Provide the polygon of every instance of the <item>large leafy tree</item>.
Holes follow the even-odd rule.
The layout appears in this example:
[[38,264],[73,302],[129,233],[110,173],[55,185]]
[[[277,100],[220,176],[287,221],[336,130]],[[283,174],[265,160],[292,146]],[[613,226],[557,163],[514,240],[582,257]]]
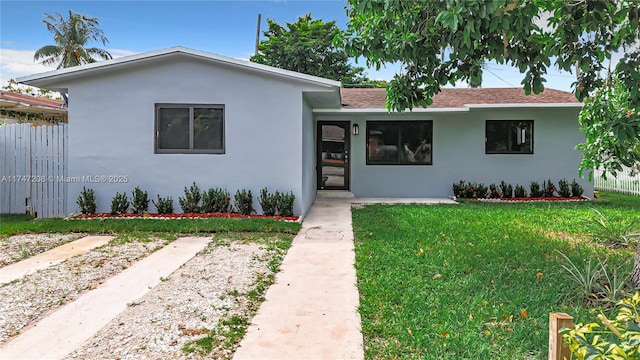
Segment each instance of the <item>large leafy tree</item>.
[[[600,167],[614,174],[624,166],[638,166],[640,159],[638,144],[640,129],[638,106],[640,102],[640,25],[640,0],[413,0],[348,0],[347,13],[350,20],[343,41],[350,56],[365,56],[368,65],[380,67],[389,62],[402,62],[405,71],[395,76],[388,86],[387,106],[391,110],[401,111],[417,106],[428,106],[443,85],[464,81],[473,84],[481,83],[483,62],[492,61],[517,67],[523,75],[522,85],[526,93],[541,93],[544,89],[545,75],[551,66],[567,71],[577,71],[577,81],[572,85],[577,98],[588,101],[580,119],[581,126],[586,133],[586,143],[580,147],[584,151],[580,170]],[[625,107],[612,108],[608,98],[624,99]],[[610,68],[609,59],[618,54],[623,54],[615,68]]]
[[287,23],[285,27],[268,18],[268,29],[263,33],[266,39],[260,42],[258,47],[259,53],[251,57],[251,61],[280,68],[340,81],[344,84],[359,84],[366,80],[363,67],[356,67],[348,63],[349,57],[343,50],[336,47],[333,40],[341,31],[333,21],[325,22],[321,20],[313,20],[311,14],[307,14],[298,18],[296,23]]
[[[368,66],[381,66],[391,61],[404,63],[405,72],[397,75],[388,85],[387,105],[390,110],[402,111],[417,106],[428,106],[444,84],[462,81],[477,84],[482,78],[482,63],[490,61],[516,66],[523,75],[522,85],[526,93],[541,93],[544,89],[544,76],[552,65],[566,71],[577,71],[577,81],[572,85],[577,99],[586,101],[579,119],[581,129],[586,133],[586,142],[578,147],[582,152],[581,170],[601,167],[614,174],[624,165],[638,168],[640,161],[640,22],[640,0],[384,0],[348,0],[347,13],[350,20],[343,41],[350,56],[365,56]],[[636,286],[640,286],[640,247],[639,243],[632,282]],[[623,54],[614,69],[609,67],[613,54]]]
[[106,45],[108,41],[102,30],[98,28],[98,19],[75,13],[69,9],[68,18],[65,19],[62,15],[56,12],[55,16],[45,13],[45,18],[43,21],[49,31],[53,33],[54,37],[55,45],[46,45],[36,51],[34,55],[34,60],[42,60],[41,63],[45,65],[51,65],[58,64],[57,69],[75,66],[87,63],[92,63],[99,59],[109,60],[113,57],[106,50],[95,47],[86,47],[90,41],[97,41],[102,43],[102,45]]

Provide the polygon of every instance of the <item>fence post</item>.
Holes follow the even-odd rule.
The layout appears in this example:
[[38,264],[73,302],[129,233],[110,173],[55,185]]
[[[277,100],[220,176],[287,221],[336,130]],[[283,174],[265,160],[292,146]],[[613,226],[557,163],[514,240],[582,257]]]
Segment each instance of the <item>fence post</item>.
[[572,316],[564,313],[550,313],[549,330],[549,353],[548,360],[571,360],[571,353],[568,346],[562,342],[562,337],[558,332],[563,328],[572,328],[574,325]]

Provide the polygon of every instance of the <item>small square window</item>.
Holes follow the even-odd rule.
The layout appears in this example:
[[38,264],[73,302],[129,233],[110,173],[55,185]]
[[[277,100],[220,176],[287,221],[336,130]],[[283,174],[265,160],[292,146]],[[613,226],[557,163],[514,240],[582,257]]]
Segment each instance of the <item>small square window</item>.
[[224,107],[220,105],[188,105],[156,104],[156,153],[210,153],[219,154],[224,153]]
[[533,120],[486,120],[485,151],[486,154],[533,154]]
[[432,121],[367,121],[367,165],[432,165]]

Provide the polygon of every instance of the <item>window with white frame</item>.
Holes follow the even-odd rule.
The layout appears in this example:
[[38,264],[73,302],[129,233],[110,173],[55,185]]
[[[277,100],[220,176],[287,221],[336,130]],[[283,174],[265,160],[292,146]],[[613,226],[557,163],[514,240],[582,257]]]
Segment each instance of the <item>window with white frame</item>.
[[486,120],[485,151],[486,154],[533,154],[533,120]]
[[224,154],[225,150],[224,121],[224,105],[202,105],[180,104],[156,104],[155,111],[155,124],[156,130],[155,149],[156,153],[201,153]]

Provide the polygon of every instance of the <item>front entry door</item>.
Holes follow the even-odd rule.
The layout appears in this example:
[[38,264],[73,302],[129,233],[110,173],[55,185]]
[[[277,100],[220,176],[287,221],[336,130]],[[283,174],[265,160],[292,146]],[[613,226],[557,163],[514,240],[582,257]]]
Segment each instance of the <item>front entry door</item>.
[[317,134],[318,138],[317,159],[318,189],[323,190],[349,190],[350,136],[350,123],[345,121],[335,122],[322,121],[318,123]]

